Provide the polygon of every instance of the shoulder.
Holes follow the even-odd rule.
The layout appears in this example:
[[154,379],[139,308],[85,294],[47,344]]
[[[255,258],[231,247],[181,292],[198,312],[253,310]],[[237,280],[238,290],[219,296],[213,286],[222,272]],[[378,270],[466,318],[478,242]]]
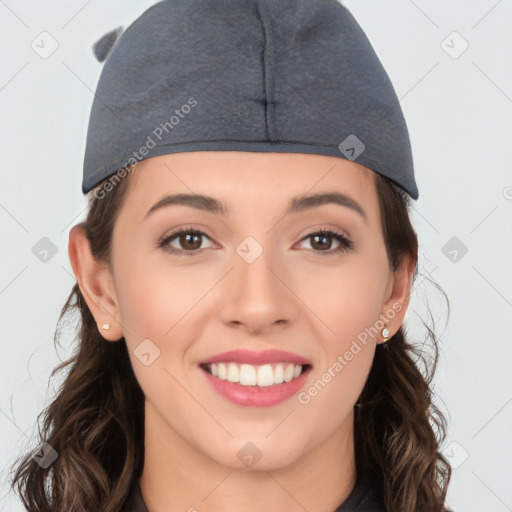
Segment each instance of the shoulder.
[[357,483],[352,492],[344,503],[343,503],[337,508],[335,512],[387,512],[382,501],[378,498],[367,479],[361,478]]

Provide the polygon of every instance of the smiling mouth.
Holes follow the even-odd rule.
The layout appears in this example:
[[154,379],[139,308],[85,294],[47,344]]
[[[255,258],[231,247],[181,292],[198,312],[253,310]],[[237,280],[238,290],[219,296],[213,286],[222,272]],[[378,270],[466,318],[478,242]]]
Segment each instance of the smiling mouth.
[[264,365],[253,365],[244,363],[240,364],[233,362],[218,362],[220,363],[201,364],[200,367],[206,372],[220,380],[236,383],[242,386],[267,387],[290,382],[300,376],[311,368],[310,364],[301,365],[285,362],[262,364]]

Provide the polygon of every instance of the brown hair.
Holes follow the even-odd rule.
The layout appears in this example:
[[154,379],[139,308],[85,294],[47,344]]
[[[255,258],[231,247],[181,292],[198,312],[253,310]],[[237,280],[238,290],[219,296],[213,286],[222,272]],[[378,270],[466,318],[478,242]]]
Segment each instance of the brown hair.
[[[115,343],[105,342],[76,283],[61,311],[54,341],[59,342],[64,321],[79,313],[78,345],[72,357],[55,368],[50,377],[67,367],[68,371],[55,399],[38,415],[39,437],[57,451],[59,457],[45,469],[32,459],[32,451],[16,461],[16,471],[11,481],[28,512],[119,512],[127,497],[131,486],[141,475],[144,461],[144,395],[133,372],[124,338]],[[433,330],[427,329],[434,348],[434,356],[431,371],[424,376],[411,356],[420,356],[426,368],[428,360],[407,341],[402,327],[385,345],[378,344],[370,373],[355,411],[355,450],[357,471],[370,475],[373,488],[389,512],[447,512],[444,503],[451,472],[449,463],[438,450],[446,435],[446,419],[433,403],[430,385],[438,360],[437,340]],[[375,174],[382,219],[382,227],[389,259],[394,268],[406,253],[414,257],[414,278],[417,274],[417,239],[409,218],[409,197],[387,178]],[[113,228],[130,180],[130,175],[123,179],[107,194],[96,197],[91,193],[87,218],[83,224],[95,258],[109,261]],[[42,434],[39,423],[43,416]]]
[[[424,321],[433,351],[430,362],[429,354],[408,342],[403,325],[386,344],[377,344],[372,368],[359,399],[361,403],[355,408],[355,450],[357,471],[368,474],[377,494],[384,503],[389,512],[451,512],[444,505],[447,489],[451,476],[451,465],[438,449],[446,437],[447,420],[434,402],[430,386],[437,367],[439,352],[432,315],[432,328]],[[404,254],[411,254],[414,262],[414,282],[418,276],[417,258],[418,246],[417,237],[409,219],[410,201],[409,196],[391,181],[375,173],[381,216],[382,227],[390,265],[396,269]],[[421,361],[425,375],[417,365],[417,361]],[[446,297],[439,286],[433,283],[437,289]]]

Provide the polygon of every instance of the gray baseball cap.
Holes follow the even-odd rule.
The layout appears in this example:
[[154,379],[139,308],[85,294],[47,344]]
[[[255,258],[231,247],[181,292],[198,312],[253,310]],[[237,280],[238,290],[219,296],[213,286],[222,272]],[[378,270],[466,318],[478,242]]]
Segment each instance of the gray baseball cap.
[[89,122],[84,160],[82,191],[86,193],[114,174],[123,175],[141,160],[164,154],[206,150],[321,154],[344,158],[361,164],[394,181],[414,199],[418,198],[408,129],[396,94],[388,75],[363,31],[347,8],[336,0],[166,0],[153,5],[123,31],[121,26],[102,37],[93,47],[97,59],[104,63],[93,101]]

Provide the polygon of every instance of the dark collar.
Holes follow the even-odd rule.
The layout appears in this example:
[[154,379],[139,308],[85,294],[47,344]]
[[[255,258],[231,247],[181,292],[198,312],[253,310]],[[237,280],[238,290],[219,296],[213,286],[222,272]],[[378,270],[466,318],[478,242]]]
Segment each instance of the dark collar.
[[[387,512],[380,500],[378,500],[373,491],[367,478],[362,476],[358,481],[348,498],[333,512]],[[127,500],[121,512],[148,512],[147,508],[143,500],[140,487],[139,481],[137,478],[133,483]]]

